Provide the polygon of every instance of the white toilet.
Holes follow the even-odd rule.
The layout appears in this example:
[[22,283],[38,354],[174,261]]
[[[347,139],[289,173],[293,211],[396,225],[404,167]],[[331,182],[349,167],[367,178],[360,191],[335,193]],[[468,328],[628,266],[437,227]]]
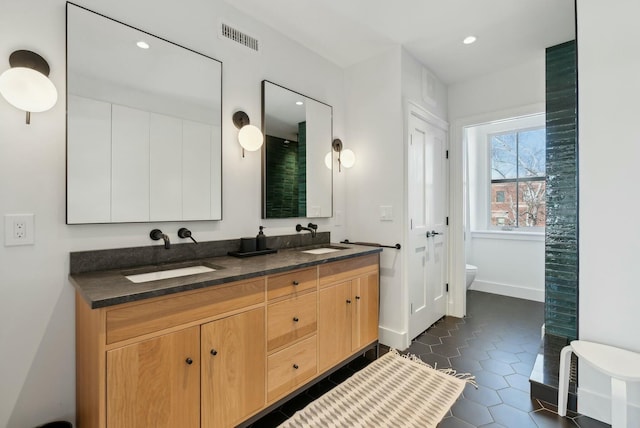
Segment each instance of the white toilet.
[[477,273],[477,267],[473,265],[467,264],[466,265],[466,286],[468,290],[469,288],[473,282]]

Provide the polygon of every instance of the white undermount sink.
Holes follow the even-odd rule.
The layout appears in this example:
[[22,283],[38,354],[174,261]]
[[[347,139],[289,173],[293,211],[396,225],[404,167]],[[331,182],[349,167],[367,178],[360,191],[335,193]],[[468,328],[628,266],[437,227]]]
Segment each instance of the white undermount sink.
[[320,247],[322,248],[318,248],[300,251],[304,253],[317,255],[330,253],[342,250],[342,248]]
[[179,268],[155,271],[144,273],[128,275],[124,276],[133,283],[141,283],[153,281],[185,276],[216,271],[216,269],[202,265],[197,265],[195,266],[183,267]]

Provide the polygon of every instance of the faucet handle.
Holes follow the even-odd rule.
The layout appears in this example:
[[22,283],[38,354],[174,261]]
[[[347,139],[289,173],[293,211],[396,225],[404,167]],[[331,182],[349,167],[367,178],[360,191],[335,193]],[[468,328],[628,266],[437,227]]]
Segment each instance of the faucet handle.
[[314,224],[310,222],[308,225],[308,227],[314,230],[317,230],[318,226],[317,224]]
[[153,229],[150,233],[150,235],[149,235],[152,240],[158,240],[163,239],[163,234],[161,230],[159,229]]
[[186,238],[190,238],[193,242],[197,244],[198,243],[192,236],[192,232],[188,229],[183,227],[178,230],[178,235],[179,237],[184,239]]

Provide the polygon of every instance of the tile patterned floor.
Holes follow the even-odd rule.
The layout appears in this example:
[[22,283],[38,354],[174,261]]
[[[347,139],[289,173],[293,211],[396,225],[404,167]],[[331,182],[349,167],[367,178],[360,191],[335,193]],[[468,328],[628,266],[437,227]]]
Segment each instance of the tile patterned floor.
[[[445,317],[414,340],[407,352],[415,354],[428,363],[441,368],[452,367],[460,372],[467,372],[475,374],[478,388],[468,385],[447,416],[439,424],[440,428],[500,427],[513,428],[531,428],[564,427],[599,428],[609,426],[584,416],[572,413],[566,418],[558,417],[555,406],[529,398],[529,376],[534,364],[540,343],[540,328],[543,322],[543,303],[522,300],[469,290],[467,300],[468,316],[464,318]],[[368,360],[359,358],[253,424],[252,427],[275,427],[306,405],[368,364]]]

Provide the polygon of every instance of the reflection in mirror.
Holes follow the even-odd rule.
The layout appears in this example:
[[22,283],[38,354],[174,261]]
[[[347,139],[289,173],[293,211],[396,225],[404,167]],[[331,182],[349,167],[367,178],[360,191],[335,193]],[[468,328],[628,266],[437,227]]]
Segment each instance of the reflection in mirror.
[[216,60],[67,2],[67,224],[199,220],[221,220],[221,94],[222,64]]
[[331,151],[332,131],[332,107],[328,105],[268,81],[263,81],[262,89],[263,113],[263,133],[265,137],[265,146],[263,150],[263,218],[316,217],[332,217],[332,170],[325,165],[325,156]]

